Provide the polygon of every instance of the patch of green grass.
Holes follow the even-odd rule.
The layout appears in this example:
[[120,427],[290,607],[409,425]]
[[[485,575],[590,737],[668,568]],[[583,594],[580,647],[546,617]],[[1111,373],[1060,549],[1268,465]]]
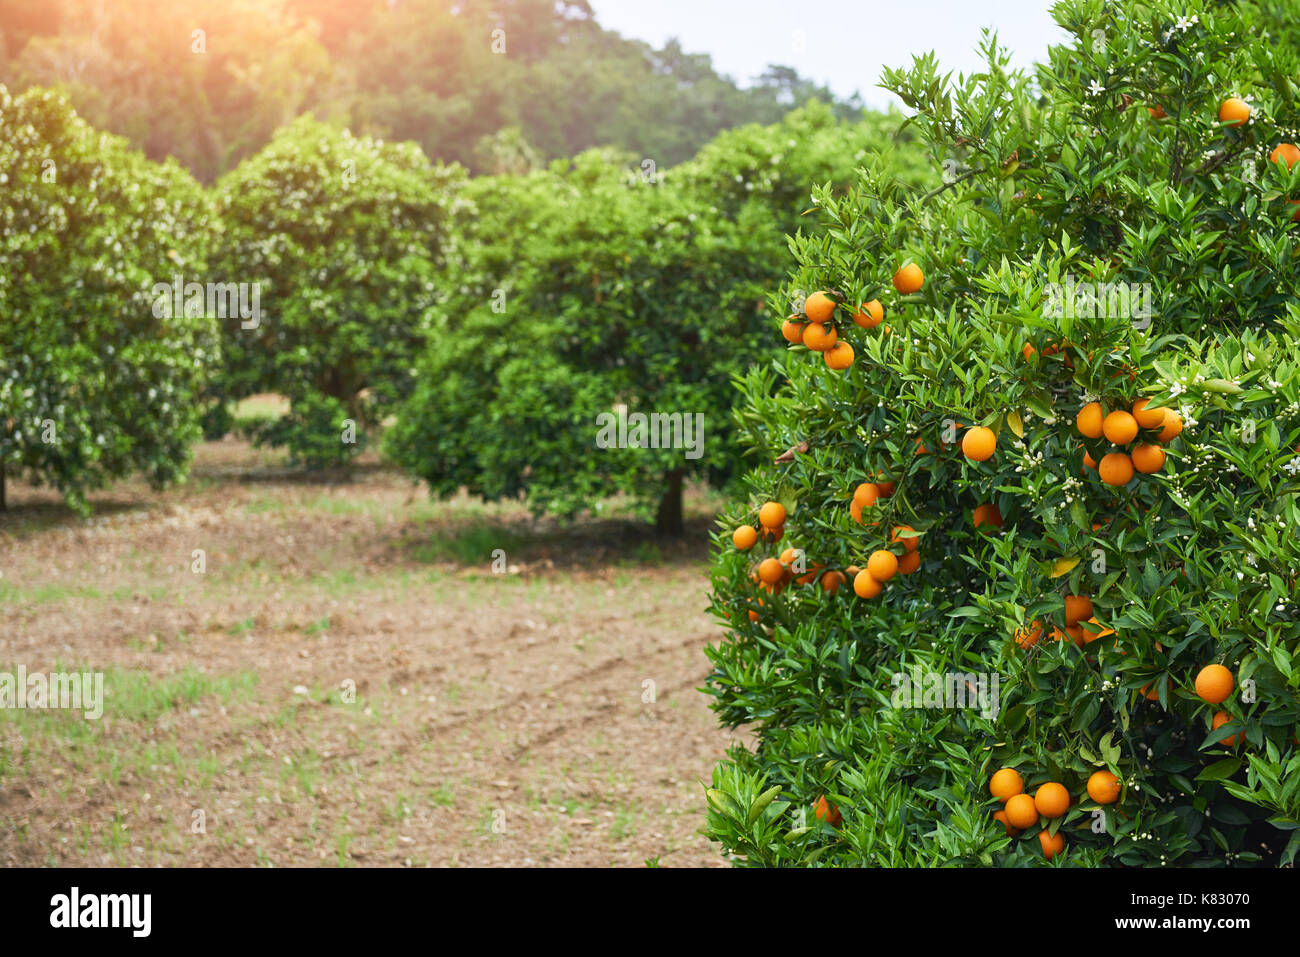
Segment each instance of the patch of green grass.
[[24,588],[5,580],[0,580],[0,603],[20,603],[51,604],[64,602],[73,599],[100,599],[104,596],[99,590],[88,586],[81,586],[50,584],[42,584]]

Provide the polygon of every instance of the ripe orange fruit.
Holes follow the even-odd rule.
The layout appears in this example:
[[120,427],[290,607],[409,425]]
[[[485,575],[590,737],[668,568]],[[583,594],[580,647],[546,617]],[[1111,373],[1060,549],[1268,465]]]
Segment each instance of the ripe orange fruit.
[[869,329],[873,328],[883,321],[884,311],[881,303],[877,300],[872,300],[859,306],[858,310],[853,314],[853,320],[858,326]]
[[989,787],[990,794],[997,798],[1005,804],[1009,798],[1023,792],[1023,780],[1021,776],[1014,768],[1002,768],[991,776]]
[[1115,803],[1119,797],[1120,787],[1118,778],[1111,771],[1100,770],[1090,776],[1087,783],[1087,792],[1089,797],[1098,804],[1105,805]]
[[910,575],[919,569],[921,561],[921,557],[918,551],[907,551],[899,561],[899,572],[904,575]]
[[1037,352],[1029,342],[1025,342],[1021,352],[1026,361],[1030,361]]
[[758,575],[763,584],[774,585],[783,580],[786,569],[778,559],[770,557],[761,562],[758,567]]
[[973,524],[977,529],[983,525],[988,524],[1000,529],[1003,524],[1003,519],[998,508],[993,503],[987,503],[976,507],[973,514]]
[[820,582],[823,589],[827,594],[835,594],[842,585],[846,583],[847,579],[843,572],[836,570],[824,572],[821,578]]
[[1148,409],[1149,399],[1141,397],[1132,404],[1131,413],[1139,426],[1146,429],[1163,427],[1164,419],[1164,407],[1153,407]]
[[1233,97],[1225,100],[1221,103],[1218,114],[1220,122],[1239,127],[1247,122],[1251,114],[1250,106],[1239,98]]
[[749,525],[743,525],[735,529],[732,537],[734,546],[738,549],[744,551],[748,550],[757,542],[758,536],[756,529]]
[[1033,799],[1029,795],[1021,793],[1010,796],[1005,803],[1005,811],[1008,821],[1015,827],[1022,829],[1032,826],[1038,822],[1039,815]]
[[1065,599],[1065,613],[1067,625],[1073,625],[1093,615],[1093,607],[1090,597],[1085,595],[1076,595],[1066,594]]
[[783,324],[781,330],[784,339],[788,342],[794,344],[800,343],[807,324],[793,319],[787,319]]
[[1134,473],[1133,464],[1128,455],[1121,452],[1113,452],[1104,456],[1098,466],[1098,473],[1104,483],[1114,486],[1124,486],[1132,479]]
[[820,323],[809,323],[803,332],[802,342],[805,347],[812,351],[824,352],[832,348],[837,341],[838,335],[833,326],[827,327]]
[[830,321],[834,313],[836,304],[834,299],[824,292],[819,291],[812,294],[805,300],[804,309],[804,314],[811,323],[824,323]]
[[1103,409],[1099,402],[1090,402],[1081,408],[1076,417],[1076,427],[1081,434],[1087,437],[1096,439],[1101,437],[1103,433]]
[[[1088,619],[1086,624],[1080,624],[1082,643],[1086,644],[1090,643],[1104,636],[1116,634],[1114,629],[1102,627],[1095,616]],[[1092,625],[1096,627],[1090,628],[1086,625]]]
[[767,543],[774,543],[779,541],[783,536],[784,532],[783,525],[772,527],[760,524],[760,539]]
[[1161,470],[1166,461],[1166,453],[1159,445],[1151,444],[1140,444],[1135,447],[1131,457],[1134,468],[1139,472],[1145,474],[1152,474]]
[[783,525],[786,519],[786,511],[783,505],[778,502],[769,501],[760,508],[759,515],[760,523],[764,526],[773,529]]
[[854,349],[846,342],[841,340],[835,343],[833,347],[823,353],[825,363],[831,370],[842,371],[852,365],[854,358]]
[[898,292],[905,295],[917,292],[924,286],[924,276],[922,270],[914,263],[908,263],[899,269],[892,278],[892,283]]
[[[1212,730],[1217,730],[1232,720],[1232,716],[1223,711],[1219,711],[1213,716],[1212,723]],[[1218,743],[1228,747],[1234,747],[1239,736],[1238,734],[1234,734]]]
[[1300,149],[1291,143],[1281,143],[1270,154],[1269,159],[1270,163],[1275,163],[1281,160],[1285,162],[1288,169],[1292,167],[1298,162],[1300,162]]
[[1176,412],[1171,409],[1166,408],[1164,415],[1164,424],[1163,429],[1157,439],[1163,444],[1167,444],[1180,434],[1183,429],[1183,423],[1180,416]]
[[857,486],[853,494],[853,501],[861,508],[867,508],[872,506],[880,496],[881,492],[879,486],[874,483],[866,482]]
[[1083,459],[1084,469],[1096,469],[1098,464],[1086,450],[1084,452]]
[[1219,664],[1212,664],[1203,668],[1195,678],[1195,688],[1197,695],[1205,701],[1212,704],[1219,704],[1230,696],[1234,687],[1234,679],[1230,671],[1225,667]]
[[891,542],[897,543],[901,543],[908,553],[915,552],[918,546],[918,540],[915,536],[909,537],[902,537],[901,533],[916,531],[909,525],[902,525],[894,528],[891,534]]
[[996,436],[989,428],[977,426],[968,430],[963,437],[961,445],[964,455],[974,461],[980,462],[985,461],[993,455],[996,448]]
[[1007,836],[1013,837],[1019,834],[1020,830],[1012,826],[1004,810],[998,810],[992,815],[994,819],[1003,824]]
[[1038,835],[1042,851],[1046,860],[1052,860],[1056,855],[1063,852],[1064,848],[1064,836],[1059,832],[1053,836],[1046,830],[1041,830]]
[[860,598],[869,599],[878,596],[883,589],[883,585],[872,576],[868,570],[862,570],[854,577],[854,591]]
[[1115,445],[1125,445],[1130,442],[1136,437],[1138,430],[1138,423],[1131,413],[1121,410],[1116,410],[1107,415],[1103,421],[1103,432],[1106,438]]
[[1041,621],[1035,620],[1028,626],[1017,630],[1015,637],[1016,642],[1019,647],[1026,650],[1037,644],[1041,637],[1043,629]]
[[1153,119],[1161,119],[1166,118],[1167,114],[1161,105],[1157,104],[1153,107],[1148,106],[1148,112]]
[[1159,701],[1159,694],[1158,690],[1155,686],[1155,682],[1151,682],[1139,689],[1139,691],[1147,700],[1154,701]]
[[823,821],[829,824],[833,827],[838,827],[842,821],[842,817],[838,807],[828,802],[824,794],[817,799],[814,807],[815,815],[819,821]]
[[875,483],[878,488],[880,496],[886,496],[892,495],[896,487],[896,481],[890,480],[883,480],[884,476],[884,472],[878,472]]
[[867,564],[867,571],[873,579],[881,583],[885,582],[892,578],[898,571],[898,559],[892,552],[882,549],[871,552]]
[[1049,819],[1063,816],[1069,808],[1070,799],[1069,794],[1064,785],[1054,782],[1050,782],[1040,786],[1034,797],[1034,805],[1038,812]]

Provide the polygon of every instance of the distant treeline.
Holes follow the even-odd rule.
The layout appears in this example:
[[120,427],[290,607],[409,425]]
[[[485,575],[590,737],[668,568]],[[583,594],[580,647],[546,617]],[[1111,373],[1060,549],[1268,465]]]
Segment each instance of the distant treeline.
[[475,173],[527,172],[554,158],[572,156],[593,146],[615,146],[667,167],[686,160],[720,131],[753,122],[776,123],[790,108],[814,98],[830,103],[840,119],[857,118],[861,103],[837,99],[787,66],[772,66],[747,89],[716,72],[708,55],[687,53],[673,40],[660,50],[602,28],[585,0],[41,0],[0,0],[0,78],[14,93],[32,86],[63,88],[81,115],[95,126],[125,136],[156,160],[173,155],[202,181],[211,181],[266,145],[275,131],[307,112],[372,137],[418,143],[431,158],[459,162]]

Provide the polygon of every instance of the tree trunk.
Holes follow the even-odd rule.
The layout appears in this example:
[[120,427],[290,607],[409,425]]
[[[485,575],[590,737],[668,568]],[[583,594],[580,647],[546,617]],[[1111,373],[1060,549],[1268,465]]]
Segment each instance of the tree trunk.
[[674,469],[667,474],[667,487],[660,500],[656,520],[656,532],[666,535],[679,536],[683,533],[683,493],[684,469]]

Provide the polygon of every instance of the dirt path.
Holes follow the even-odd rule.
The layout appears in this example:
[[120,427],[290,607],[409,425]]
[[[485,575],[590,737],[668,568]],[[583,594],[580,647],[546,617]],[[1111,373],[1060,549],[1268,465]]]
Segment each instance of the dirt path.
[[[0,864],[327,865],[610,865],[719,866],[722,858],[702,836],[701,784],[733,737],[718,730],[700,688],[709,666],[701,650],[719,634],[706,608],[705,518],[698,514],[688,542],[666,549],[628,522],[608,521],[565,530],[531,522],[522,510],[461,500],[435,505],[404,479],[379,469],[362,470],[347,484],[302,481],[236,441],[200,446],[193,482],[161,496],[129,482],[97,497],[95,518],[75,519],[47,492],[11,486],[11,514],[0,519],[0,671],[68,669],[105,671],[108,703],[99,722],[66,711],[0,710]],[[504,550],[505,572],[493,572],[493,550]]]

